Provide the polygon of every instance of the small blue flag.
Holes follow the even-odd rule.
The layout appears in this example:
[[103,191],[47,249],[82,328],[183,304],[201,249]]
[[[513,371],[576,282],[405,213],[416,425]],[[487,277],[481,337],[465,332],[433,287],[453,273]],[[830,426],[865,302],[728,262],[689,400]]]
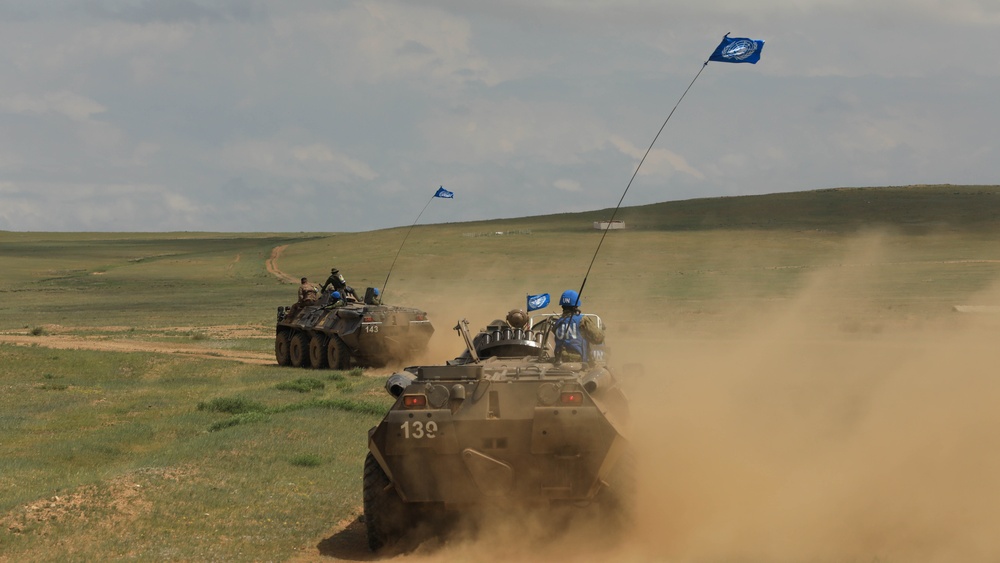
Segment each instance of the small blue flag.
[[533,295],[527,295],[527,311],[532,311],[545,308],[550,303],[550,296],[547,292],[543,294]]
[[453,198],[454,196],[453,192],[445,190],[442,185],[436,192],[433,197],[442,198]]
[[710,61],[737,63],[748,63],[755,64],[759,61],[764,42],[763,40],[755,40],[747,38],[730,38],[727,34],[722,41],[709,58]]

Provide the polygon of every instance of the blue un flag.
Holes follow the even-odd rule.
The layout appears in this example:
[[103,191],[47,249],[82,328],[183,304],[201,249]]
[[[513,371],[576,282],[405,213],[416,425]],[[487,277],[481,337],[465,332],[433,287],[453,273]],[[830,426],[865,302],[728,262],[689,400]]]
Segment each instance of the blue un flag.
[[754,64],[759,61],[764,42],[763,40],[757,40],[746,38],[731,38],[726,35],[722,41],[709,58],[710,61],[737,63],[749,63]]
[[527,295],[527,308],[528,312],[545,308],[550,303],[550,296],[547,292],[543,294],[533,295]]
[[454,196],[453,192],[445,190],[442,185],[436,192],[433,197],[442,198],[453,198]]

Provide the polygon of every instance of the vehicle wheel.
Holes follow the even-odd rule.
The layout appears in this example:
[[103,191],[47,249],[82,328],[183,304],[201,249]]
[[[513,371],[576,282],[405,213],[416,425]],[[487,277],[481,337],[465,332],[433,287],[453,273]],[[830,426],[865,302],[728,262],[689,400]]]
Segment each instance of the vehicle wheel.
[[309,357],[311,365],[314,369],[321,369],[326,368],[328,364],[327,360],[326,341],[326,337],[321,334],[314,334],[309,342]]
[[306,333],[298,332],[291,337],[289,348],[289,353],[291,365],[295,367],[310,367],[309,352],[309,337]]
[[326,349],[326,356],[328,365],[331,369],[340,370],[345,370],[350,368],[351,358],[349,349],[342,339],[335,335],[330,336]]
[[617,463],[608,479],[607,486],[598,493],[597,499],[602,520],[609,529],[624,530],[631,526],[635,507],[636,495],[636,462],[633,452],[626,452]]
[[289,366],[291,363],[289,352],[290,343],[289,340],[289,335],[287,331],[282,330],[282,331],[277,332],[275,340],[275,354],[278,365],[283,366]]
[[391,483],[388,477],[370,451],[365,459],[363,485],[363,503],[368,545],[373,552],[399,540],[407,523],[407,508]]

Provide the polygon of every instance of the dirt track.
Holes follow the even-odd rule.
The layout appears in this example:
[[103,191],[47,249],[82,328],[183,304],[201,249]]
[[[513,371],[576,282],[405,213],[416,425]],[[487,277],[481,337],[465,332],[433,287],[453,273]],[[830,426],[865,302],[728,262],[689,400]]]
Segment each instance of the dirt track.
[[271,255],[266,261],[265,266],[267,271],[282,281],[290,283],[298,283],[297,279],[281,271],[277,266],[277,261],[283,252],[287,247],[287,245],[281,245],[272,249]]
[[[126,333],[127,329],[123,327],[95,327],[89,330],[105,333],[99,336],[82,336],[70,333],[69,328],[54,325],[42,327],[46,334],[34,335],[24,330],[0,332],[0,343],[28,346],[40,346],[45,348],[124,352],[146,352],[176,354],[207,359],[217,359],[264,365],[276,363],[273,354],[219,348],[213,344],[228,338],[251,338],[272,339],[271,328],[246,326],[174,327],[161,329],[161,333],[145,336],[149,338],[177,338],[176,341],[157,341],[137,338]],[[287,245],[274,247],[265,264],[267,271],[283,282],[294,283],[299,281],[280,270],[276,264]],[[197,332],[205,334],[208,338],[204,340],[182,339],[176,334]],[[72,327],[73,332],[87,332],[89,327]],[[113,337],[106,336],[109,331],[117,334]]]
[[[0,342],[24,346],[38,346],[55,349],[67,349],[121,352],[146,352],[176,354],[206,359],[216,359],[263,365],[274,364],[275,360],[273,354],[239,350],[223,349],[214,345],[221,339],[237,337],[246,338],[271,338],[271,334],[263,327],[231,326],[199,327],[195,330],[206,335],[205,340],[194,340],[189,337],[178,337],[177,333],[193,330],[188,327],[167,328],[155,336],[159,338],[175,338],[176,341],[156,341],[132,338],[123,334],[122,337],[96,336],[83,336],[67,334],[68,329],[56,326],[45,326],[46,334],[33,335],[25,331],[8,331],[0,333]],[[106,333],[115,328],[101,327],[92,329]],[[73,331],[86,330],[86,327],[73,327]],[[119,329],[123,333],[128,329]]]

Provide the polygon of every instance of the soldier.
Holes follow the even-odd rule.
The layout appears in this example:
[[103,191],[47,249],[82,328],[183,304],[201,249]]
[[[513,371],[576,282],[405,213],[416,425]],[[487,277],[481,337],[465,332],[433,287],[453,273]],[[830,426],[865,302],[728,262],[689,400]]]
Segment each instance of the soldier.
[[289,310],[286,316],[287,319],[293,319],[303,307],[314,304],[318,299],[318,293],[316,287],[308,282],[306,277],[300,278],[300,285],[298,291],[298,300]]
[[346,303],[339,291],[332,291],[329,301],[324,307],[325,309],[341,307],[345,305]]
[[364,303],[370,305],[380,305],[380,292],[378,288],[372,287],[369,292],[366,292]]
[[318,297],[317,289],[314,285],[309,283],[307,277],[302,277],[300,280],[300,284],[298,292],[298,299],[301,304],[307,301],[315,301]]
[[579,306],[580,302],[578,292],[571,290],[566,290],[561,296],[560,301],[563,311],[562,315],[554,321],[552,328],[555,339],[555,347],[554,354],[557,361],[588,361],[592,358],[598,359],[599,354],[592,354],[592,345],[599,345],[604,343],[604,330],[593,317],[585,317],[580,311]]
[[325,293],[328,287],[332,287],[334,290],[339,291],[344,299],[350,299],[354,301],[360,301],[353,288],[347,285],[345,278],[342,276],[337,268],[332,268],[330,276],[328,278],[321,288],[321,292]]

